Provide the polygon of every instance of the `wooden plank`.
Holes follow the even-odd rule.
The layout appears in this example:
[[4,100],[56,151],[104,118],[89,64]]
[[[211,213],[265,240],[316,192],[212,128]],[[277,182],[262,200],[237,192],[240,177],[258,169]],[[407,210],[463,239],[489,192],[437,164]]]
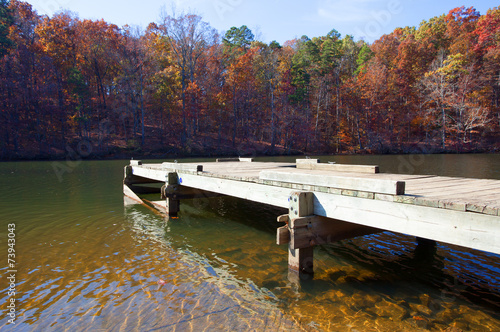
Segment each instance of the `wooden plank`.
[[321,170],[308,170],[293,168],[287,168],[283,169],[277,169],[275,170],[286,171],[290,173],[302,173],[306,172],[312,174],[324,175],[328,176],[330,175],[346,177],[351,177],[371,179],[375,179],[394,180],[403,181],[417,179],[425,179],[430,178],[430,176],[424,175],[412,175],[400,174],[378,173],[374,174],[368,173],[344,172],[336,172]]
[[[159,182],[146,176],[147,177],[142,177],[135,174],[134,173],[134,168],[138,168],[136,167],[143,168],[139,166],[132,166],[128,165],[130,166],[125,166],[124,171],[124,184],[131,185],[138,184],[155,183]],[[164,181],[159,181],[162,182]]]
[[123,194],[127,197],[140,204],[144,204],[144,203],[140,197],[134,192],[125,184],[123,184]]
[[456,181],[451,181],[431,183],[417,187],[413,186],[408,186],[407,191],[417,192],[422,193],[443,192],[447,192],[451,190],[455,191],[459,191],[461,190],[465,192],[468,190],[471,191],[477,191],[483,189],[495,189],[500,190],[500,181],[491,183],[492,182],[483,182],[479,180],[458,180]]
[[306,159],[296,159],[296,165],[303,164],[303,165],[308,164],[315,164],[320,163],[320,160],[318,159],[312,159],[308,158]]
[[277,217],[277,222],[281,222],[286,223],[288,224],[290,219],[288,214],[284,215],[281,215]]
[[[443,199],[452,199],[464,201],[471,201],[475,200],[488,201],[493,201],[500,202],[500,195],[496,192],[494,195],[490,193],[483,193],[479,191],[478,192],[462,193],[458,193],[447,195],[439,196],[435,196],[436,198]],[[431,197],[433,196],[428,196]]]
[[275,181],[294,183],[313,185],[318,186],[362,191],[371,192],[394,195],[402,195],[405,191],[405,182],[392,180],[383,180],[362,178],[350,177],[346,177],[330,175],[326,176],[324,175],[305,173],[291,173],[280,171],[261,171],[259,177],[261,179]]
[[348,172],[367,173],[374,174],[379,173],[379,166],[371,165],[360,165],[338,164],[334,163],[334,164],[319,163],[319,160],[315,159],[297,159],[296,161],[297,169],[320,170],[342,172]]
[[276,169],[282,169],[285,167],[291,167],[292,164],[269,165],[270,163],[239,162],[238,162],[226,162],[228,163],[223,163],[203,164],[203,171],[220,176],[234,175],[242,178],[253,179],[258,178],[259,172],[263,170]]
[[422,206],[426,207],[439,208],[439,199],[426,197],[416,197],[415,201],[415,205]]
[[302,216],[307,216],[312,215],[314,211],[313,204],[313,200],[314,194],[311,192],[292,192],[289,198],[289,213],[291,219]]
[[278,162],[274,163],[266,162],[241,162],[236,160],[231,162],[213,162],[201,163],[204,167],[205,170],[210,171],[216,171],[220,169],[224,169],[229,170],[236,166],[242,167],[250,169],[263,167],[266,168],[294,167],[295,167],[295,163],[286,163]]
[[423,190],[431,188],[443,188],[464,185],[469,184],[463,179],[433,179],[435,180],[430,180],[426,182],[421,181],[419,182],[413,180],[411,181],[407,181],[407,190]]
[[291,192],[289,199],[289,210],[290,222],[287,227],[289,231],[290,237],[288,255],[288,262],[289,270],[298,273],[299,277],[303,277],[313,275],[313,258],[314,252],[312,246],[303,248],[295,248],[294,244],[295,238],[294,233],[294,229],[290,228],[293,224],[295,218],[303,217],[311,215],[314,213],[314,194],[311,192]]
[[445,197],[469,198],[472,196],[494,196],[500,194],[500,189],[495,186],[491,187],[487,186],[479,186],[457,186],[445,188],[439,188],[417,191],[412,191],[413,194],[424,196],[433,197],[438,197],[447,198]]
[[164,183],[167,179],[167,171],[162,169],[157,169],[142,167],[138,166],[138,167],[135,166],[131,168],[134,175]]
[[390,202],[362,199],[356,197],[342,196],[337,196],[321,193],[315,193],[314,210],[315,214],[358,224],[419,237],[490,252],[500,254],[500,224],[498,216],[458,211]]
[[500,203],[497,201],[484,201],[470,200],[467,204],[466,210],[471,212],[480,213],[496,216],[498,215],[498,212],[500,208]]
[[190,163],[180,163],[168,162],[164,162],[162,163],[163,169],[167,169],[179,171],[185,171],[202,172],[203,170],[203,165]]
[[182,185],[231,196],[267,204],[284,208],[289,208],[289,204],[288,199],[292,191],[291,189],[266,185],[250,182],[243,182],[213,177],[188,174],[181,174]]
[[166,201],[164,200],[160,201],[150,201],[151,205],[160,211],[165,213],[167,212]]
[[438,207],[441,208],[465,212],[466,210],[466,202],[461,200],[445,199],[444,200],[440,199]]
[[216,162],[238,162],[240,161],[238,157],[233,157],[235,158],[218,158],[217,157]]
[[276,241],[278,245],[287,244],[290,242],[290,235],[289,230],[287,225],[280,227],[277,230],[277,241]]
[[194,188],[187,187],[183,186],[178,186],[172,191],[173,187],[165,186],[163,188],[162,199],[170,198],[180,200],[191,199],[220,197],[224,195],[218,193],[214,193]]
[[293,235],[290,243],[291,249],[296,249],[305,248],[316,245],[321,245],[325,244],[353,238],[360,236],[382,232],[382,230],[357,224],[316,216],[309,216],[292,220],[291,224]]
[[235,157],[233,158],[217,158],[216,161],[217,163],[224,162],[252,162],[255,160],[252,158],[239,157]]
[[151,201],[144,199],[143,202],[142,206],[146,208],[159,215],[164,216],[164,214],[160,213],[158,208],[154,207]]
[[408,184],[417,185],[428,183],[435,183],[439,182],[452,181],[461,180],[464,178],[446,177],[430,175],[429,175],[427,176],[417,177],[413,179],[408,179]]

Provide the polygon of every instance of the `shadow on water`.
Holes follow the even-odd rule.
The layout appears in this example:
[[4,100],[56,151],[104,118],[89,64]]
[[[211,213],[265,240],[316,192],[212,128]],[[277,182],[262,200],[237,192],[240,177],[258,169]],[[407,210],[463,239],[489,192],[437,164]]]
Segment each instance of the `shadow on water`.
[[[498,255],[456,247],[424,239],[418,239],[414,241],[412,237],[386,232],[381,234],[362,237],[327,246],[322,249],[332,256],[341,257],[361,267],[375,272],[375,277],[361,280],[354,278],[350,279],[352,286],[364,289],[372,287],[383,288],[389,283],[407,283],[426,285],[440,293],[440,298],[450,301],[461,299],[472,305],[478,305],[487,308],[493,314],[497,314],[500,307],[500,280],[498,274],[500,270]],[[337,272],[328,276],[333,283],[346,274]]]

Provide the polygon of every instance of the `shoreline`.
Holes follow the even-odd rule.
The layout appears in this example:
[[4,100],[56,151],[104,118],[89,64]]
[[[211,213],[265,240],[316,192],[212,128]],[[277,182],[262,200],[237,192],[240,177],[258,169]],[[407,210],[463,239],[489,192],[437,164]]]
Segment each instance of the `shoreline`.
[[343,156],[368,155],[426,155],[449,154],[496,154],[500,152],[497,148],[491,149],[474,149],[457,151],[456,149],[439,150],[427,149],[414,149],[407,151],[398,150],[381,152],[375,151],[367,151],[365,150],[353,152],[343,152],[339,153],[324,151],[293,151],[289,152],[281,151],[276,151],[272,153],[268,151],[260,151],[250,154],[239,154],[236,152],[226,151],[218,153],[205,153],[195,152],[189,153],[179,151],[175,153],[170,151],[164,152],[121,151],[114,153],[93,153],[87,156],[70,154],[46,155],[32,155],[10,156],[6,158],[0,158],[0,162],[21,162],[44,161],[65,161],[69,160],[74,161],[124,160],[139,159],[182,159],[205,158],[234,157],[281,157],[330,155]]

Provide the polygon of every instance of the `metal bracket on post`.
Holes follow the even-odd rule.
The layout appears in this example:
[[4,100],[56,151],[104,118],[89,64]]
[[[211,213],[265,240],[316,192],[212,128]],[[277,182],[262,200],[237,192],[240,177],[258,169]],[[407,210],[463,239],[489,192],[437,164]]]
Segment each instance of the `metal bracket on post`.
[[297,274],[301,280],[312,277],[313,273],[313,246],[305,248],[299,248],[295,249],[293,245],[295,232],[293,225],[295,219],[314,215],[314,208],[313,204],[314,194],[311,192],[293,192],[289,198],[289,218],[288,229],[290,238],[289,247],[289,256],[288,258],[289,270]]
[[166,183],[162,191],[162,196],[164,196],[166,200],[166,211],[169,216],[176,217],[180,209],[180,201],[177,196],[179,189],[179,180],[177,172],[169,172],[166,177]]

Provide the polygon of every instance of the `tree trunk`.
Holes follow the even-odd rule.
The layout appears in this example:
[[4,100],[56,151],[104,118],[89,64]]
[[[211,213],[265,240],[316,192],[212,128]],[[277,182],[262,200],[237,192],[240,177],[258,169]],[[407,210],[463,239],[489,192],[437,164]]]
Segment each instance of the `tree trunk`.
[[444,151],[446,148],[446,116],[445,109],[442,105],[441,109],[442,117],[442,147]]
[[274,97],[274,87],[271,86],[271,152],[274,152],[275,146],[276,127],[275,120],[275,113],[274,106],[275,108]]
[[141,142],[141,146],[144,147],[145,143],[145,134],[144,115],[144,105],[143,86],[143,78],[142,65],[140,68],[140,98],[141,118],[141,131],[142,137]]

